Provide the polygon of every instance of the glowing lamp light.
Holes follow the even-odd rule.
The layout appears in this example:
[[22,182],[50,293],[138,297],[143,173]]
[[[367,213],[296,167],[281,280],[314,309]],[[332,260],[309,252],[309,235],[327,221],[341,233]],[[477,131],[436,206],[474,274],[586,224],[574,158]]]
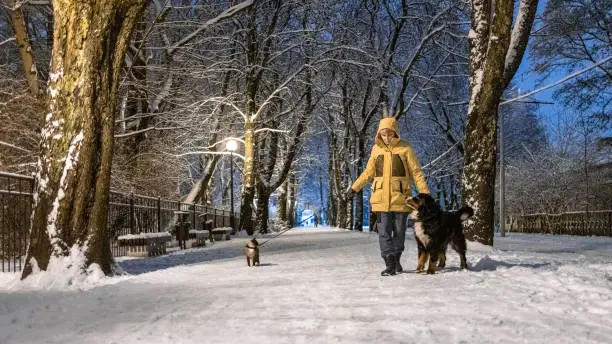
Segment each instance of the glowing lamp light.
[[233,152],[237,150],[238,148],[238,142],[235,140],[228,140],[226,143],[226,149],[231,152]]

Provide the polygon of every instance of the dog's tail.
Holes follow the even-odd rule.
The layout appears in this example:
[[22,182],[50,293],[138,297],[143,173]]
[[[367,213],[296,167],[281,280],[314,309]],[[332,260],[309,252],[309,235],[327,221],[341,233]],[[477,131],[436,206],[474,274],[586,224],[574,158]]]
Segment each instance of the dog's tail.
[[458,212],[462,221],[464,221],[468,219],[474,215],[474,211],[471,207],[467,206],[464,206],[460,208]]

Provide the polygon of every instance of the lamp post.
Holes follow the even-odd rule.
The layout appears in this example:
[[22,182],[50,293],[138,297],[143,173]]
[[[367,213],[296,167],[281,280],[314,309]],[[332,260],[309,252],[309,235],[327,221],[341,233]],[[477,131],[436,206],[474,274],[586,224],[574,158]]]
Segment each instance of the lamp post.
[[233,175],[233,152],[237,150],[238,146],[237,141],[231,139],[226,142],[226,148],[230,153],[230,226],[233,230],[235,229],[234,224],[234,193],[233,186],[234,188]]

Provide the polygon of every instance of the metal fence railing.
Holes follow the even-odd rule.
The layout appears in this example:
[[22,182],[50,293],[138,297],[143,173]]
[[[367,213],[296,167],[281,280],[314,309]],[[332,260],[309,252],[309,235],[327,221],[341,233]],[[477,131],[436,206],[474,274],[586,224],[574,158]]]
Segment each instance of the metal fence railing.
[[536,233],[566,235],[593,236],[607,236],[612,237],[612,210],[604,211],[576,212],[571,212],[556,214],[534,214],[518,216],[506,216],[506,228],[508,232]]
[[26,252],[28,232],[30,223],[30,216],[32,208],[33,178],[7,173],[0,173],[0,271],[5,272],[14,272],[22,270],[22,258]]
[[[118,245],[117,239],[120,235],[159,232],[167,231],[172,233],[174,238],[177,234],[176,227],[181,222],[187,229],[203,229],[210,230],[214,228],[231,226],[230,211],[207,206],[133,194],[127,194],[111,191],[109,197],[109,208],[107,229],[111,242],[112,251],[114,256],[122,256],[126,254],[127,247]],[[30,177],[0,172],[0,272],[21,271],[22,262],[26,252],[32,207],[34,179]],[[238,224],[238,214],[234,213],[234,224]]]

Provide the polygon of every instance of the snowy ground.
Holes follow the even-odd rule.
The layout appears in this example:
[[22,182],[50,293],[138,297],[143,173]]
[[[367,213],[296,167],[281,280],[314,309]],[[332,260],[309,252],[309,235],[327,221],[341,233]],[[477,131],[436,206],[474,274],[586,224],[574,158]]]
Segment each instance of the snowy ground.
[[495,248],[469,243],[468,261],[472,269],[468,272],[458,270],[458,256],[449,251],[446,271],[433,276],[415,274],[416,248],[411,235],[407,239],[403,263],[408,272],[397,276],[382,277],[378,274],[383,267],[375,234],[320,229],[315,230],[293,230],[262,247],[261,267],[247,268],[240,251],[247,239],[237,238],[200,249],[189,250],[157,258],[124,260],[120,263],[129,276],[104,279],[88,284],[44,290],[36,282],[18,283],[12,274],[0,274],[0,343],[174,343],[424,343],[612,343],[612,238],[528,235],[511,233],[505,238],[496,238]]

